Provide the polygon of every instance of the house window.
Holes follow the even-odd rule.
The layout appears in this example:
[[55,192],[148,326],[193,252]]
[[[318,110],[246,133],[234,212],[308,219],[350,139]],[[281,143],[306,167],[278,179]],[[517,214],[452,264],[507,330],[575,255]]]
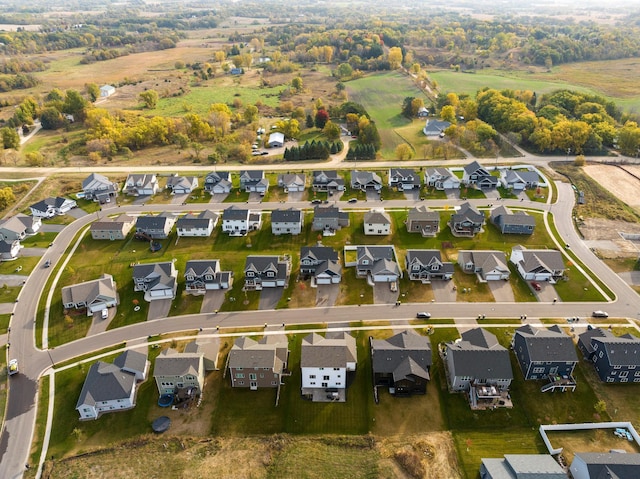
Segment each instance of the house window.
[[213,276],[208,274],[209,275],[205,275],[205,280],[209,281],[213,280]]
[[616,365],[615,364],[614,369],[621,369],[621,366],[620,365]]
[[640,378],[635,378],[634,377],[633,382],[640,383]]
[[311,379],[315,379],[316,377],[316,375],[310,375],[309,378]]
[[639,377],[640,377],[640,371],[636,371],[634,374],[634,376]]
[[341,369],[336,367],[332,369],[335,371],[339,371]]
[[244,381],[238,381],[238,385],[244,385]]
[[277,382],[276,381],[272,381],[271,384],[273,386],[277,385]]
[[623,371],[621,371],[619,376],[623,378],[626,378],[628,375],[629,371],[625,370]]
[[247,277],[254,277],[254,272],[252,271],[247,271],[246,274]]
[[323,375],[323,380],[327,381],[331,378],[330,377],[329,375],[325,375],[324,377]]
[[601,358],[603,357],[603,351],[600,351],[599,356],[598,354],[599,358]]
[[251,373],[249,376],[250,381],[251,380],[255,380],[257,379],[257,375],[255,373]]
[[533,369],[533,373],[537,374],[542,373],[544,372],[544,368],[542,367],[537,367]]
[[324,382],[322,384],[321,382],[321,387],[328,387],[328,383]]
[[242,367],[239,367],[235,369],[239,371],[242,370],[244,369]]
[[244,373],[236,373],[236,378],[243,378],[245,377]]

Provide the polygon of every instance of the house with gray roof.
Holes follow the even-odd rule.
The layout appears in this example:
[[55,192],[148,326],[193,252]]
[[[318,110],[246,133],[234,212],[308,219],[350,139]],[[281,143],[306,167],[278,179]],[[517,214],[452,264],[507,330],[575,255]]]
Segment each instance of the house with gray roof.
[[82,188],[85,199],[103,203],[107,203],[113,198],[117,197],[119,189],[118,183],[110,181],[106,176],[92,172],[82,183]]
[[229,353],[228,366],[232,387],[245,388],[252,390],[257,390],[261,388],[276,388],[282,385],[283,376],[291,374],[287,371],[288,357],[288,340],[286,335],[268,335],[257,341],[247,337],[240,337],[236,339]]
[[451,123],[447,121],[432,119],[427,119],[425,125],[423,129],[423,133],[427,136],[439,137],[444,137],[444,131],[451,126]]
[[508,280],[510,276],[510,271],[507,262],[506,253],[496,250],[460,250],[458,253],[458,263],[463,271],[467,273],[476,274],[480,282],[500,280]]
[[134,408],[139,381],[145,381],[149,366],[146,355],[135,351],[127,351],[116,357],[114,364],[98,361],[90,367],[84,382],[76,407],[81,420],[97,419],[101,414]]
[[59,215],[65,215],[72,209],[77,207],[77,201],[62,197],[48,197],[30,206],[31,213],[34,217],[45,218],[50,218]]
[[125,214],[122,214],[112,218],[106,217],[101,220],[91,223],[90,230],[91,235],[94,240],[108,240],[112,241],[117,240],[124,240],[132,229],[136,221],[135,218]]
[[265,255],[249,255],[246,259],[244,268],[245,282],[245,289],[250,290],[261,290],[264,288],[285,287],[288,283],[291,267],[291,262],[289,256]]
[[145,301],[150,301],[162,299],[175,299],[177,287],[177,273],[173,261],[163,262],[144,264],[137,264],[133,266],[133,271],[134,291],[138,292],[141,291],[145,293],[144,296]]
[[637,479],[640,469],[640,453],[623,453],[611,451],[610,452],[594,453],[589,453],[575,452],[569,471],[573,479]]
[[269,180],[265,178],[263,170],[244,170],[240,172],[240,190],[247,192],[256,192],[264,195],[268,191],[269,185]]
[[167,180],[166,189],[170,190],[172,195],[179,194],[177,195],[189,194],[193,192],[199,186],[199,182],[198,177],[194,176],[181,176],[177,175],[170,176]]
[[551,455],[545,454],[505,454],[503,458],[482,458],[480,470],[480,479],[567,479],[567,474],[555,459]]
[[578,346],[584,357],[592,363],[601,381],[609,383],[640,383],[640,338],[628,333],[621,336],[616,336],[608,330],[600,328],[592,328],[578,335]]
[[565,267],[561,252],[557,250],[531,249],[527,249],[520,245],[516,245],[512,249],[510,260],[517,268],[518,272],[525,281],[547,281],[553,284],[564,276]]
[[323,284],[336,284],[340,283],[342,275],[342,267],[339,258],[339,254],[332,247],[318,246],[302,246],[300,252],[300,274],[304,277],[311,276],[316,285]]
[[514,213],[505,206],[502,205],[491,210],[490,217],[490,221],[500,230],[502,234],[527,234],[529,235],[533,233],[536,225],[535,218],[524,211],[517,211]]
[[419,335],[413,330],[406,330],[386,339],[370,339],[374,386],[388,388],[390,393],[395,396],[408,396],[414,394],[426,394],[427,383],[430,379],[429,371],[432,364],[432,353],[429,338]]
[[220,261],[216,259],[210,260],[190,260],[186,262],[184,275],[185,283],[185,293],[195,295],[202,295],[211,290],[225,290],[230,288],[233,283],[233,271],[222,271],[220,265]]
[[201,392],[204,385],[205,367],[205,362],[204,353],[197,348],[186,348],[183,353],[171,348],[166,348],[157,357],[155,361],[153,375],[158,391],[159,395],[168,394],[185,395],[192,398],[198,396]]
[[485,222],[485,215],[481,212],[473,207],[467,201],[460,206],[458,210],[451,215],[449,222],[449,226],[453,235],[457,237],[472,237],[482,231],[482,227]]
[[328,206],[318,206],[314,207],[314,211],[312,227],[312,231],[322,231],[325,236],[333,235],[342,228],[349,226],[349,216],[348,212],[344,212],[335,206],[330,205]]
[[364,214],[364,235],[377,235],[382,236],[391,234],[391,217],[382,209],[372,209]]
[[405,269],[409,275],[409,279],[427,284],[434,280],[448,280],[452,279],[454,272],[454,265],[450,262],[442,261],[440,250],[412,249],[406,251],[405,260]]
[[574,388],[573,372],[578,362],[578,358],[572,338],[561,329],[557,324],[547,328],[537,328],[530,325],[523,325],[515,331],[512,341],[512,348],[520,366],[525,380],[533,380],[548,379],[553,382],[572,381]]
[[271,220],[272,234],[277,235],[287,234],[296,235],[300,234],[302,232],[304,216],[303,212],[299,209],[289,208],[287,209],[277,209],[272,211]]
[[18,240],[12,240],[7,241],[3,240],[0,240],[0,259],[5,260],[12,260],[17,258],[20,251],[23,247]]
[[122,189],[123,194],[134,196],[146,196],[155,195],[159,190],[159,186],[156,174],[129,174]]
[[445,358],[445,363],[447,370],[450,390],[469,392],[473,387],[480,395],[472,397],[472,401],[484,397],[498,396],[500,391],[507,391],[514,376],[513,375],[508,349],[500,345],[495,335],[482,328],[476,328],[462,332],[460,340],[446,343]]
[[500,169],[500,182],[504,188],[515,191],[522,191],[526,189],[536,188],[540,182],[540,177],[536,171],[526,170]]
[[136,220],[136,235],[145,239],[166,239],[171,232],[176,221],[176,218],[173,213],[167,212],[163,212],[157,215],[145,215],[139,216]]
[[40,217],[29,216],[19,213],[14,216],[0,220],[0,240],[8,241],[23,240],[27,237],[36,234],[40,229],[42,222]]
[[218,215],[210,210],[204,210],[197,214],[188,213],[178,218],[176,222],[176,229],[179,237],[209,237],[218,223]]
[[408,233],[419,233],[424,237],[432,237],[436,236],[440,228],[440,216],[437,211],[433,211],[423,205],[419,205],[409,210],[405,223]]
[[91,316],[95,313],[111,307],[115,307],[118,303],[117,287],[112,275],[105,273],[98,279],[63,287],[61,291],[63,305],[65,309],[86,309],[87,316]]
[[485,168],[476,161],[474,161],[464,166],[463,173],[462,183],[467,186],[474,186],[480,189],[489,189],[496,188],[499,181],[498,177],[494,176]]
[[331,194],[337,191],[344,191],[345,187],[344,178],[340,177],[336,170],[319,170],[317,171],[313,171],[312,176],[312,188],[314,192],[328,192]]
[[205,178],[204,185],[204,190],[212,194],[226,194],[230,193],[232,186],[232,180],[229,172],[225,171],[214,171],[208,173]]
[[262,211],[252,211],[248,209],[239,208],[235,206],[230,206],[223,211],[222,220],[222,231],[229,234],[229,236],[245,236],[248,232],[260,229],[262,225]]
[[371,171],[353,170],[351,173],[351,188],[354,189],[364,191],[380,191],[383,185],[380,176],[376,173]]
[[306,175],[303,173],[293,173],[291,174],[287,173],[285,174],[279,174],[277,180],[278,186],[283,188],[285,192],[301,192],[305,190],[306,180]]
[[[317,333],[311,333],[302,339],[300,364],[302,375],[302,396],[318,399],[313,390],[319,390],[323,392],[328,389],[344,390],[347,386],[347,375],[355,371],[357,366],[357,351],[355,338],[346,332],[327,332],[325,338]],[[344,395],[335,395],[340,400],[345,400]],[[326,394],[319,396],[326,398]]]
[[430,187],[435,187],[436,190],[459,189],[461,181],[451,170],[443,167],[434,167],[432,168],[426,168],[425,173],[425,184]]
[[399,191],[403,191],[415,189],[420,189],[421,183],[420,175],[414,170],[410,168],[390,168],[388,171],[388,186],[391,188],[395,188]]
[[356,249],[356,257],[354,263],[348,263],[344,266],[355,266],[357,278],[366,278],[370,284],[381,283],[390,283],[395,282],[402,277],[402,271],[398,263],[396,252],[394,246],[377,246],[364,245],[360,246],[345,246],[345,259],[350,250]]

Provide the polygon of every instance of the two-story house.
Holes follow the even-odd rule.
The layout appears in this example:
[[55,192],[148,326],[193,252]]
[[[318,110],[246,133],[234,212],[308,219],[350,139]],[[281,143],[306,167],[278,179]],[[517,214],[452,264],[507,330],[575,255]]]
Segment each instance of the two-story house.
[[474,208],[467,202],[464,202],[460,207],[459,210],[451,215],[449,223],[450,228],[453,235],[459,237],[472,237],[482,231],[482,227],[485,222],[485,217],[483,213]]
[[261,290],[264,288],[283,287],[287,285],[291,268],[291,262],[288,256],[283,257],[264,255],[249,255],[246,259],[244,268],[245,282],[245,289],[252,290]]
[[176,224],[177,233],[179,237],[206,237],[210,236],[218,221],[218,215],[210,210],[204,210],[196,215],[189,213],[186,214],[177,219]]
[[489,189],[496,188],[499,181],[498,177],[494,176],[485,168],[476,161],[474,161],[464,166],[462,182],[467,186],[474,186],[480,189]]
[[185,283],[185,293],[195,295],[205,294],[208,290],[220,290],[229,289],[233,283],[233,271],[222,271],[219,260],[214,259],[212,260],[190,260],[186,262],[184,275]]
[[290,208],[288,209],[277,209],[272,211],[271,220],[272,234],[277,235],[289,234],[294,235],[299,235],[302,231],[304,216],[303,212],[298,209]]
[[230,173],[226,171],[214,171],[208,173],[205,178],[204,186],[204,190],[212,194],[229,194],[232,188],[232,183]]
[[82,188],[85,199],[102,203],[107,203],[117,196],[119,190],[119,186],[116,182],[111,182],[106,176],[92,172],[82,183]]
[[285,192],[300,192],[304,191],[306,183],[306,175],[302,173],[295,173],[291,174],[287,173],[288,174],[279,174],[277,180],[278,186],[283,188]]
[[183,176],[175,175],[168,177],[166,185],[166,189],[170,190],[172,195],[179,194],[177,195],[191,194],[199,186],[199,182],[198,177],[194,176]]
[[340,210],[338,207],[332,206],[316,206],[314,209],[314,213],[312,227],[312,231],[322,231],[325,236],[333,235],[342,228],[349,226],[349,214]]
[[351,173],[351,188],[355,190],[368,191],[381,191],[383,184],[381,178],[377,173],[371,171],[353,170]]
[[389,235],[391,232],[391,217],[382,209],[373,209],[364,214],[364,235]]
[[356,276],[360,278],[366,278],[370,284],[379,283],[392,283],[397,282],[399,278],[402,278],[402,271],[398,263],[394,246],[368,246],[356,246],[356,259],[355,263],[356,269]]
[[300,249],[300,274],[304,277],[311,276],[317,285],[324,284],[336,284],[340,283],[342,274],[342,269],[339,258],[339,254],[332,247],[318,246],[311,247],[305,246]]
[[229,353],[228,365],[230,378],[232,387],[245,388],[256,390],[263,388],[278,388],[282,383],[283,376],[288,375],[287,367],[288,361],[288,340],[286,335],[268,335],[257,341],[247,337],[240,337],[236,339]]
[[420,281],[423,283],[429,283],[433,280],[448,280],[452,279],[454,272],[454,265],[450,262],[446,262],[442,261],[440,250],[422,250],[412,249],[406,251],[405,262],[405,268],[408,274],[410,280]]
[[601,381],[609,383],[624,383],[631,382],[640,383],[640,338],[628,333],[618,337],[611,332],[601,328],[593,328],[579,334],[578,347],[586,359],[592,362]]
[[90,231],[91,235],[94,240],[124,240],[132,229],[136,221],[134,217],[129,216],[124,213],[113,218],[106,217],[99,221],[93,222],[90,227]]
[[345,187],[344,178],[339,176],[336,170],[328,170],[324,171],[313,171],[312,188],[314,192],[327,192],[331,194],[337,191],[344,191]]
[[430,187],[433,187],[437,190],[459,189],[461,182],[459,178],[449,169],[441,167],[437,167],[433,168],[427,168],[425,171],[425,184]]
[[565,268],[561,253],[557,250],[545,250],[527,249],[520,245],[516,245],[512,249],[510,260],[516,266],[519,273],[524,280],[529,281],[547,281],[553,284],[563,277]]
[[518,211],[513,213],[506,207],[502,205],[493,209],[490,214],[490,221],[500,230],[502,234],[532,234],[534,231],[536,222],[534,217],[523,211]]
[[147,215],[139,216],[136,221],[136,235],[145,239],[166,239],[171,232],[176,221],[176,217],[171,213],[167,212],[163,212],[158,215]]
[[405,224],[406,224],[407,232],[412,233],[419,233],[424,237],[432,237],[436,236],[440,228],[440,216],[437,211],[433,211],[422,205],[420,205],[409,210]]
[[242,191],[249,192],[256,192],[264,195],[268,191],[269,185],[269,180],[264,175],[264,171],[260,170],[244,170],[240,172],[240,187]]
[[458,263],[464,272],[476,274],[480,282],[500,280],[508,280],[510,276],[510,272],[505,253],[497,250],[460,250],[458,253]]
[[395,188],[399,191],[403,191],[415,189],[420,189],[421,185],[420,175],[412,169],[406,168],[390,168],[388,172],[388,186],[391,188]]
[[7,241],[3,240],[0,240],[0,259],[5,260],[11,260],[16,259],[20,251],[23,247],[19,240],[11,240]]
[[156,174],[129,174],[122,189],[123,194],[134,196],[146,196],[155,195],[159,190],[159,186]]
[[222,221],[222,231],[229,234],[231,236],[245,236],[248,232],[260,229],[262,222],[262,217],[260,211],[253,212],[248,209],[243,209],[232,206],[223,210]]
[[199,396],[204,385],[205,367],[204,353],[200,351],[196,348],[185,348],[185,352],[181,353],[174,349],[170,348],[164,349],[157,357],[154,364],[154,370],[153,375],[159,394],[159,395],[189,393],[194,397]]
[[144,299],[150,301],[161,299],[174,299],[176,295],[177,285],[177,272],[172,261],[164,262],[144,264],[137,264],[133,266],[133,273],[134,291],[138,292],[141,291],[145,292]]

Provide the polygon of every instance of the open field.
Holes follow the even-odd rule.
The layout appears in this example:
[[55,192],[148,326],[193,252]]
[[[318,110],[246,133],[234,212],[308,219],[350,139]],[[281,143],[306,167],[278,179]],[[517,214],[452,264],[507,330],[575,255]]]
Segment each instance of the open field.
[[640,166],[636,165],[624,165],[619,167],[614,165],[594,164],[589,164],[583,168],[583,171],[595,181],[629,206],[640,212],[640,198],[638,194],[640,187]]

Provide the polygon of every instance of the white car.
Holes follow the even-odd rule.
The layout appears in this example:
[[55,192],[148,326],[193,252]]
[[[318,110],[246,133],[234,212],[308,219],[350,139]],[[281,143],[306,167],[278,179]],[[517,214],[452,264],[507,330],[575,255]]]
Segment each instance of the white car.
[[11,359],[9,362],[7,367],[9,376],[17,374],[19,372],[18,365],[18,360],[16,359]]
[[101,319],[103,319],[103,320],[108,318],[108,308],[107,310],[106,308],[101,311]]
[[431,314],[427,312],[419,312],[416,314],[416,318],[421,319],[429,319],[431,316]]
[[607,312],[599,310],[597,310],[592,312],[592,317],[597,318],[608,318],[608,316],[609,316]]

